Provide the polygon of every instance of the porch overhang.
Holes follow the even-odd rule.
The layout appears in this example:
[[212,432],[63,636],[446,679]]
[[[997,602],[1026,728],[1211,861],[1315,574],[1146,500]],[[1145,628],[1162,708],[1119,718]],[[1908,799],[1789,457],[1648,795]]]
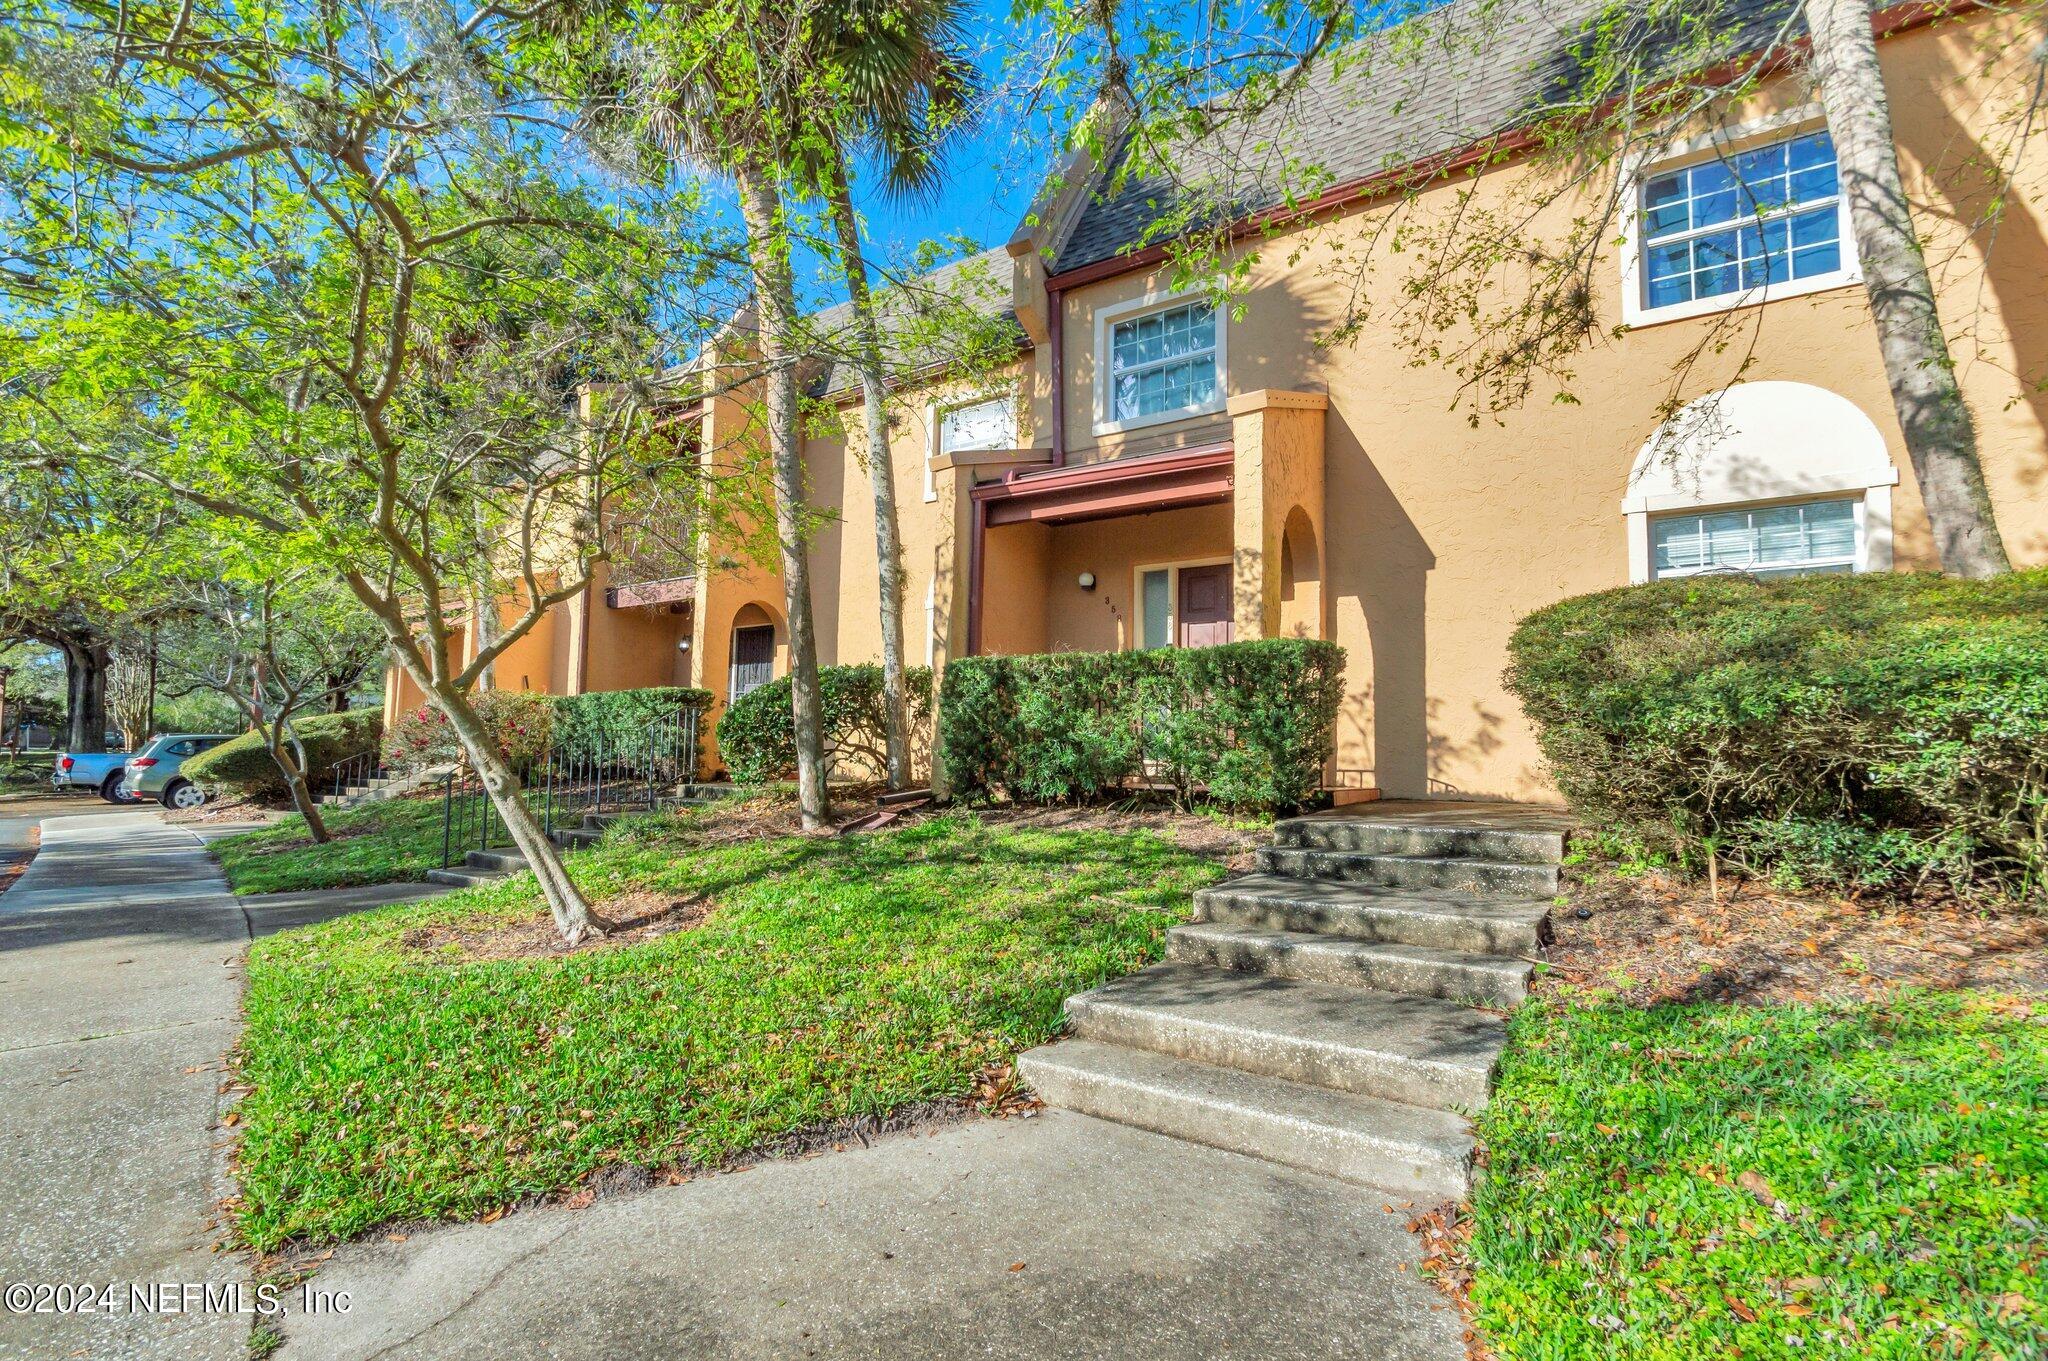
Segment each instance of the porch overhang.
[[971,493],[979,512],[977,521],[991,527],[1020,523],[1067,524],[1230,501],[1235,477],[1233,444],[1224,442],[1184,450],[1053,469],[1012,472],[1003,479],[974,486]]
[[606,590],[606,605],[614,609],[683,603],[695,600],[696,580],[694,574],[652,581],[611,587]]

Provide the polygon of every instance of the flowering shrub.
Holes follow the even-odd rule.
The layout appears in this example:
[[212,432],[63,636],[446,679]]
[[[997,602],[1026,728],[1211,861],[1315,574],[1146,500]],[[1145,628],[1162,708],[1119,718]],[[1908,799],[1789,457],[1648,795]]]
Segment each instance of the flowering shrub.
[[[553,724],[553,702],[549,696],[529,692],[491,691],[472,696],[471,702],[505,759],[518,771],[536,763],[547,751]],[[386,736],[384,747],[387,764],[407,771],[463,759],[462,746],[441,710],[426,703],[404,712]]]

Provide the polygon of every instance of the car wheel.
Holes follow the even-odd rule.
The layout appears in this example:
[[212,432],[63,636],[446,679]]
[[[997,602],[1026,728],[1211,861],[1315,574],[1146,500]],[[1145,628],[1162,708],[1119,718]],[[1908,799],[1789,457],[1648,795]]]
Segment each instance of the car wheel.
[[129,804],[137,801],[134,797],[127,794],[122,787],[124,777],[122,773],[117,771],[107,776],[97,791],[103,799],[114,804]]
[[167,808],[182,811],[187,811],[198,808],[205,802],[206,796],[202,788],[188,781],[180,780],[166,788],[161,797],[162,804]]

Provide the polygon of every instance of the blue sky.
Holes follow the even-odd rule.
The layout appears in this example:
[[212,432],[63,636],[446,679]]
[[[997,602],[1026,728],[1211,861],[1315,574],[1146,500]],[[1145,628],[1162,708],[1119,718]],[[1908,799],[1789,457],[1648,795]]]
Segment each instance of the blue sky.
[[[983,117],[948,148],[944,188],[928,201],[892,202],[884,195],[856,184],[856,204],[868,228],[871,254],[878,260],[904,258],[926,242],[968,238],[981,248],[1000,246],[1008,240],[1028,210],[1053,155],[1052,133],[1042,119],[1026,122],[1016,98],[1004,88],[1010,56],[1030,40],[1012,21],[1009,0],[977,0],[968,29],[982,45],[976,57],[992,100]],[[836,296],[844,292],[819,278],[816,288]]]

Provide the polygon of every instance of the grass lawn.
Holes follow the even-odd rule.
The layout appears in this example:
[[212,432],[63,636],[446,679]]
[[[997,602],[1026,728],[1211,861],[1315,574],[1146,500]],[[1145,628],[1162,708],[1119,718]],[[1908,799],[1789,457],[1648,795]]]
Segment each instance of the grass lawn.
[[1514,1017],[1499,1086],[1481,1126],[1491,1163],[1474,1205],[1472,1301],[1486,1338],[1501,1358],[2046,1357],[2048,1342],[2048,1005],[2007,996],[1921,991],[1876,1000],[1812,1005],[1631,1007],[1587,996],[1532,1003]]
[[349,809],[323,810],[332,841],[318,846],[307,837],[304,819],[294,813],[265,828],[213,841],[210,845],[235,893],[258,894],[419,879],[442,862],[442,801],[437,798],[393,799]]
[[475,1216],[614,1164],[708,1166],[807,1126],[972,1092],[977,1072],[1053,1035],[1064,996],[1158,957],[1167,926],[1185,918],[1189,893],[1223,874],[1221,863],[1149,831],[1049,830],[989,825],[962,813],[883,833],[837,838],[778,838],[689,847],[654,820],[619,824],[597,848],[567,862],[595,899],[649,893],[712,904],[702,924],[645,941],[538,958],[478,959],[458,945],[419,943],[531,919],[538,909],[529,877],[262,939],[250,951],[243,1063],[240,1229],[255,1248],[348,1235],[393,1218]]

